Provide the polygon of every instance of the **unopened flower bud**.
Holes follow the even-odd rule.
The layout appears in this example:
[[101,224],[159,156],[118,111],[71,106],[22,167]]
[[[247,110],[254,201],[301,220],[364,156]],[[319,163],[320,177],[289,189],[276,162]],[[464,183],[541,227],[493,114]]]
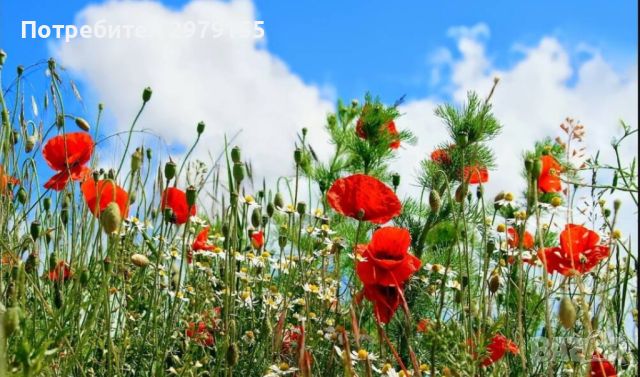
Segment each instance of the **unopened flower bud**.
[[254,228],[258,228],[259,227],[261,223],[261,219],[262,215],[260,209],[258,208],[254,208],[251,215],[251,222]]
[[561,300],[559,308],[558,315],[559,320],[563,327],[567,329],[572,329],[576,321],[577,316],[576,315],[576,310],[574,305],[569,297],[565,296]]
[[40,235],[41,231],[41,224],[40,222],[36,220],[37,221],[33,221],[30,226],[30,234],[33,240],[36,241],[37,241]]
[[141,148],[137,148],[131,157],[131,170],[132,172],[136,172],[141,168],[143,161],[143,154]]
[[51,198],[47,197],[43,199],[43,208],[47,213],[50,210],[51,206]]
[[429,194],[429,204],[432,212],[437,213],[439,210],[441,205],[441,201],[439,193],[435,190],[431,190]]
[[79,117],[76,117],[75,120],[75,124],[82,130],[86,132],[89,132],[90,128],[90,126],[88,122],[84,119]]
[[30,153],[35,147],[36,143],[36,137],[32,135],[26,138],[25,145],[25,151],[26,153]]
[[268,217],[271,218],[275,212],[275,207],[273,203],[268,203],[266,207],[266,212]]
[[143,268],[148,266],[150,263],[149,259],[145,256],[146,255],[136,253],[131,256],[131,261],[135,266]]
[[297,166],[299,166],[302,160],[302,151],[300,148],[296,148],[294,152],[294,160]]
[[149,101],[152,95],[152,90],[150,87],[146,87],[143,91],[142,96],[143,102],[145,102],[145,103]]
[[273,202],[276,208],[283,208],[284,206],[284,200],[281,194],[279,192],[275,194]]
[[198,135],[200,135],[204,132],[205,128],[205,123],[202,121],[200,121],[197,125],[197,131]]
[[68,224],[69,216],[69,212],[67,208],[62,208],[60,211],[60,218],[63,225],[65,226]]
[[483,197],[484,191],[484,187],[482,185],[478,185],[476,191],[476,196],[479,200],[480,199]]
[[297,204],[297,208],[296,208],[299,215],[303,215],[306,213],[306,209],[307,207],[305,202],[298,202]]
[[527,173],[530,173],[532,171],[534,164],[534,163],[533,159],[529,158],[527,158],[524,163],[525,165],[525,169]]
[[496,293],[500,287],[500,278],[498,274],[492,274],[492,275],[489,280],[489,285],[488,283],[489,290],[492,294]]
[[621,208],[621,205],[622,203],[620,199],[615,199],[613,203],[613,207],[616,212]]
[[189,208],[191,208],[195,206],[197,198],[197,189],[192,185],[190,185],[186,190],[186,194],[187,204]]
[[111,234],[115,232],[119,229],[121,221],[122,221],[120,209],[117,203],[111,201],[102,212],[100,216],[100,222],[104,230],[107,234]]
[[534,160],[533,169],[531,173],[534,178],[536,179],[540,176],[542,169],[542,163],[541,159],[536,159],[535,162]]
[[241,161],[241,151],[239,147],[237,146],[236,146],[231,149],[231,159],[233,163],[240,163]]
[[240,183],[244,178],[245,177],[245,173],[244,164],[240,162],[235,162],[233,166],[233,177],[236,182],[236,183]]
[[175,163],[176,162],[170,161],[165,164],[164,169],[164,174],[165,178],[167,181],[172,179],[175,177],[177,168],[177,167]]
[[63,127],[65,123],[65,118],[63,114],[58,114],[56,118],[56,125],[59,129]]
[[462,183],[463,184],[460,184],[456,190],[455,194],[455,198],[456,202],[461,203],[465,198],[468,192],[468,188],[466,184]]
[[239,351],[237,346],[236,343],[231,343],[228,348],[227,350],[226,357],[227,365],[231,366],[235,366],[238,362],[239,356]]
[[164,208],[163,214],[163,218],[165,222],[171,223],[174,222],[174,213],[172,209],[168,207],[166,208]]

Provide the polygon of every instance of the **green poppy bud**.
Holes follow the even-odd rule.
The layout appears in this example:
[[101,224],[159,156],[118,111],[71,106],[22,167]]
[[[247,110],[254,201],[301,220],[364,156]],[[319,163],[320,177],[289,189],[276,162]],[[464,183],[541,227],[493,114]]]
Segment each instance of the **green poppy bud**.
[[145,150],[147,159],[148,160],[150,161],[152,158],[152,149],[150,148],[148,148]]
[[142,268],[147,267],[150,263],[149,259],[144,255],[142,254],[136,254],[138,253],[131,255],[131,262],[136,266]]
[[63,127],[65,123],[65,118],[63,114],[58,114],[56,118],[56,125],[59,129]]
[[43,202],[43,208],[47,213],[50,210],[51,206],[51,198],[47,197],[45,199],[44,197],[42,204]]
[[620,199],[615,199],[613,203],[613,207],[616,212],[621,208],[621,205],[622,203]]
[[122,221],[120,209],[117,203],[111,201],[102,212],[100,216],[100,221],[102,226],[104,230],[107,234],[111,234],[115,232],[119,229],[121,221]]
[[0,50],[0,66],[4,65],[4,64],[6,60],[7,55],[5,51],[1,49]]
[[439,193],[435,190],[431,190],[429,194],[429,201],[430,207],[432,212],[436,213],[439,211],[441,204],[441,199]]
[[303,215],[306,213],[307,206],[305,202],[298,202],[296,207],[298,214],[302,216]]
[[17,75],[20,76],[23,74],[24,70],[24,66],[22,65],[18,65],[16,69]]
[[143,102],[145,102],[145,103],[149,101],[152,95],[152,90],[150,87],[146,87],[143,91],[142,96]]
[[276,194],[274,197],[273,204],[274,204],[276,208],[283,208],[284,206],[284,200],[281,194],[280,193],[276,193]]
[[392,184],[395,190],[399,185],[400,183],[400,178],[401,178],[399,174],[397,173],[395,173],[391,176],[392,180]]
[[200,135],[204,132],[205,128],[205,123],[202,121],[200,121],[197,125],[197,131],[198,135]]
[[141,168],[143,161],[143,156],[141,148],[136,148],[135,152],[132,154],[131,159],[131,171],[133,172],[137,172]]
[[261,222],[261,212],[259,208],[254,208],[251,215],[251,222],[254,228],[258,228],[260,226]]
[[567,329],[573,328],[577,318],[576,311],[575,307],[569,297],[565,296],[561,300],[559,308],[558,315],[559,320],[563,327]]
[[170,180],[174,178],[176,174],[176,171],[177,167],[175,163],[176,162],[170,161],[165,164],[164,171],[165,178],[166,180]]
[[186,190],[186,193],[187,203],[190,208],[195,206],[197,198],[197,190],[194,186],[190,185]]
[[36,137],[32,135],[26,138],[25,145],[25,151],[26,153],[30,153],[35,147],[36,143]]
[[60,218],[64,226],[65,226],[68,224],[69,216],[69,212],[67,208],[62,208],[60,212]]
[[528,158],[524,160],[525,168],[525,169],[527,173],[530,173],[532,171],[534,164],[534,163],[533,159],[529,158]]
[[239,183],[244,179],[245,175],[244,165],[240,162],[235,162],[233,166],[233,177],[237,184],[238,183]]
[[77,126],[77,127],[86,132],[89,132],[90,128],[90,126],[88,122],[85,119],[78,117],[75,118],[75,123]]
[[541,159],[536,159],[534,162],[533,166],[532,175],[534,179],[536,179],[540,176],[542,169],[542,163]]
[[280,234],[278,238],[278,244],[281,249],[283,249],[286,247],[288,239],[287,238],[286,234]]
[[36,220],[37,221],[32,222],[30,226],[30,234],[33,240],[36,241],[38,240],[41,230],[41,226],[40,222]]
[[241,151],[239,147],[237,146],[236,146],[231,149],[231,159],[233,163],[240,163],[241,161]]
[[301,164],[302,158],[302,151],[300,148],[296,148],[294,152],[294,160],[297,166],[298,166]]
[[268,203],[266,207],[267,216],[270,218],[272,217],[275,211],[275,207],[273,203]]

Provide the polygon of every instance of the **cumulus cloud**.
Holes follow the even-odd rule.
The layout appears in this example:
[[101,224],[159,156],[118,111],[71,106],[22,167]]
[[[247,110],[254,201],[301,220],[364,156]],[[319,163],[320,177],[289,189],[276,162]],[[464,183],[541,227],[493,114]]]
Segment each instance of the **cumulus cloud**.
[[[462,103],[471,89],[485,96],[492,86],[494,77],[500,77],[500,83],[493,97],[494,113],[504,126],[503,131],[493,144],[497,159],[498,169],[492,175],[489,192],[501,189],[518,192],[522,189],[522,181],[518,179],[522,166],[520,157],[523,150],[531,148],[534,141],[549,136],[563,136],[559,126],[566,117],[572,117],[585,125],[587,132],[585,143],[588,150],[592,153],[599,149],[611,160],[612,154],[610,143],[613,137],[621,134],[620,119],[637,128],[638,96],[637,66],[629,67],[628,72],[616,72],[596,49],[588,49],[590,57],[578,65],[572,64],[571,51],[554,37],[545,37],[533,46],[518,46],[518,52],[523,56],[509,69],[497,69],[486,54],[484,41],[489,35],[489,28],[481,24],[470,28],[460,27],[452,28],[448,33],[456,42],[456,50],[448,53],[441,49],[436,56],[441,58],[434,63],[450,70],[450,82],[446,86],[455,102]],[[445,128],[433,115],[436,104],[440,102],[438,98],[426,98],[407,103],[402,109],[405,114],[398,122],[398,126],[410,128],[416,132],[419,140],[417,145],[407,147],[401,160],[396,167],[406,175],[413,173],[403,161],[417,161],[448,137]],[[622,154],[628,162],[637,154],[637,137],[626,143]],[[638,215],[627,207],[627,220],[625,225],[630,232],[635,230],[632,220]],[[460,56],[453,59],[441,59],[449,56]],[[586,51],[583,44],[580,51]]]
[[[204,121],[208,126],[196,155],[204,157],[207,152],[217,155],[222,150],[224,134],[230,137],[241,131],[234,142],[242,146],[245,157],[252,160],[255,170],[267,176],[287,174],[291,167],[281,161],[291,161],[291,152],[297,131],[308,126],[311,136],[320,134],[327,113],[333,102],[327,98],[333,92],[329,84],[315,85],[306,83],[291,71],[283,61],[264,48],[266,41],[245,35],[247,24],[252,34],[256,12],[251,1],[236,0],[231,1],[193,1],[176,10],[151,1],[115,1],[87,7],[77,15],[76,24],[122,26],[133,25],[143,31],[126,38],[123,27],[120,38],[77,39],[54,46],[55,53],[63,65],[81,78],[110,111],[116,131],[127,130],[140,104],[140,93],[145,86],[153,88],[153,95],[139,123],[139,129],[147,129],[158,135],[171,145],[184,148],[195,140],[197,122]],[[180,152],[180,148],[173,148],[174,154]],[[219,35],[214,37],[213,26]]]

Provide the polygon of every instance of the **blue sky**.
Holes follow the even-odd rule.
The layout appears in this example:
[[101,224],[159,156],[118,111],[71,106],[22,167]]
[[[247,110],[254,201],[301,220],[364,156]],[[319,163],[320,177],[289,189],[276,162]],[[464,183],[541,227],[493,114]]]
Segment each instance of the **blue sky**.
[[[619,69],[637,60],[637,2],[620,0],[606,1],[462,1],[458,0],[439,2],[413,1],[394,2],[384,1],[276,1],[256,0],[258,18],[265,20],[268,50],[283,59],[290,68],[306,82],[321,84],[330,83],[341,97],[348,98],[356,97],[369,90],[390,101],[405,93],[410,98],[422,97],[440,88],[429,86],[428,61],[430,52],[441,46],[451,45],[453,41],[445,34],[449,27],[459,25],[473,25],[482,21],[491,27],[491,36],[486,46],[495,67],[509,67],[520,55],[512,50],[514,42],[529,44],[546,35],[552,35],[568,45],[588,44],[599,49]],[[0,46],[11,55],[8,63],[9,73],[18,64],[28,64],[50,55],[46,40],[20,39],[20,21],[32,19],[45,24],[72,23],[76,13],[91,2],[75,0],[60,2],[28,0],[24,1],[4,1],[0,7]],[[178,10],[186,1],[171,0],[162,3]],[[573,58],[579,61],[581,54],[574,54]]]

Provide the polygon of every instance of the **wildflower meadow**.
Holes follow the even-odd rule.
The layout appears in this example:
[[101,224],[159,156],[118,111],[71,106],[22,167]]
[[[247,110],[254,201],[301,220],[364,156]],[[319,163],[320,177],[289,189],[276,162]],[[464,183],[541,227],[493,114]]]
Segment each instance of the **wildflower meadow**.
[[[100,128],[103,105],[98,105],[97,119],[84,119],[67,110],[80,94],[53,58],[13,72],[1,71],[0,196],[0,376],[225,376],[261,377],[360,376],[634,376],[638,375],[637,240],[618,230],[621,216],[638,216],[637,158],[626,160],[619,152],[622,144],[637,143],[637,129],[624,123],[609,125],[613,139],[610,149],[588,150],[583,142],[590,128],[571,118],[547,120],[561,125],[544,140],[521,140],[523,153],[511,157],[521,162],[521,175],[509,178],[522,183],[520,192],[487,192],[485,185],[501,173],[491,142],[506,126],[492,112],[492,95],[501,89],[498,78],[489,93],[470,92],[463,104],[440,104],[434,113],[450,136],[415,162],[415,176],[399,176],[389,166],[415,138],[411,130],[396,127],[402,100],[388,105],[367,92],[359,100],[339,101],[326,118],[325,135],[333,147],[330,159],[319,158],[306,129],[301,128],[293,145],[265,139],[274,148],[291,149],[290,160],[281,162],[281,176],[262,180],[242,151],[246,147],[224,139],[210,149],[223,152],[219,160],[200,161],[191,154],[211,126],[203,123],[175,125],[193,134],[193,145],[176,157],[139,142],[137,121],[145,116],[145,105],[154,100],[152,88],[140,88],[140,109],[125,134],[109,135]],[[23,78],[33,71],[47,74],[46,90],[35,93]],[[118,151],[100,148],[108,140],[118,139]],[[115,164],[107,166],[100,157],[118,152]],[[0,70],[10,56],[1,51]]]

